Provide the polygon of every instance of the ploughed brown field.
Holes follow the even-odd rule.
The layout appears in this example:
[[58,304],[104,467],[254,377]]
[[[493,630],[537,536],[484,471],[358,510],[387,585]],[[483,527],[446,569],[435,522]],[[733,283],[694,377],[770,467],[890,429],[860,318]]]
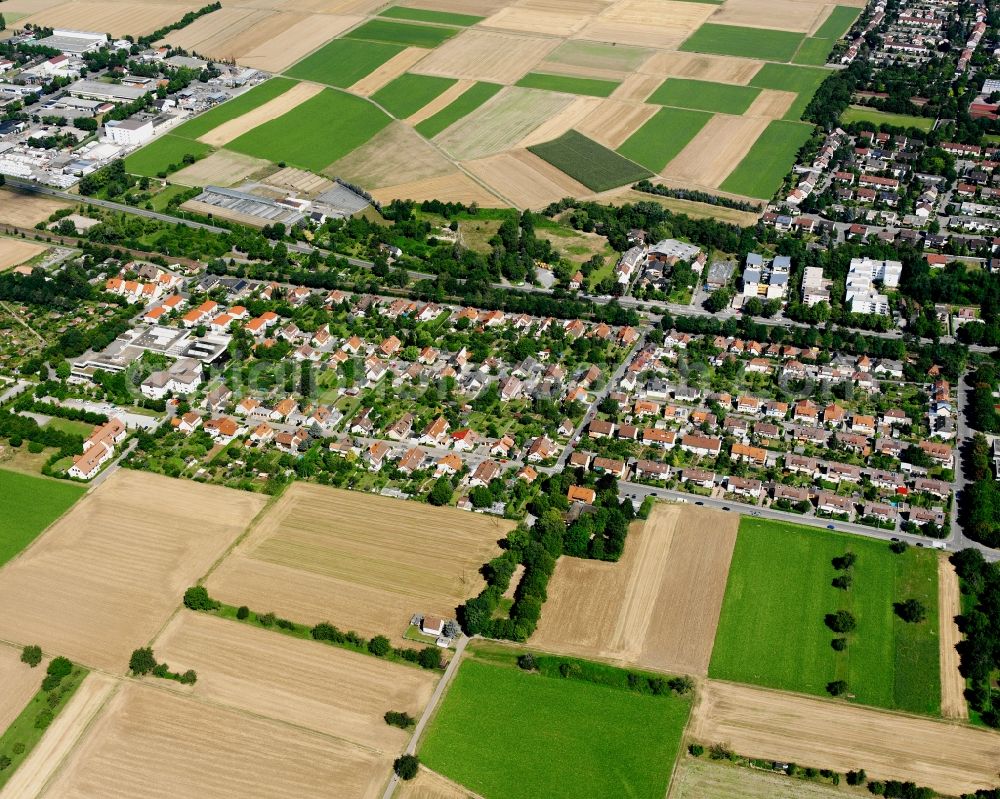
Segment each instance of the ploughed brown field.
[[646,524],[633,524],[622,559],[616,564],[561,557],[548,590],[548,598],[531,645],[555,652],[604,659],[667,671],[706,675],[719,617],[738,526],[738,516],[687,505],[657,505]]

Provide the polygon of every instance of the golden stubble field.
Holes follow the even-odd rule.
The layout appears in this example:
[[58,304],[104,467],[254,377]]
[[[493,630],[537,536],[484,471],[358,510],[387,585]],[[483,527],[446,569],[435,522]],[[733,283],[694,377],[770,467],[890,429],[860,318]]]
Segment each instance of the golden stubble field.
[[46,251],[48,247],[33,242],[5,237],[0,237],[0,272],[23,263]]
[[178,604],[185,589],[197,580],[242,532],[266,501],[264,497],[238,491],[121,469],[84,498],[20,556],[8,563],[0,572],[0,638],[22,644],[37,643],[49,652],[58,652],[79,663],[121,674],[126,670],[130,651],[151,639]]
[[964,720],[968,718],[968,706],[964,697],[965,681],[959,670],[960,658],[956,647],[963,638],[954,617],[961,614],[959,582],[955,569],[945,556],[941,555],[938,560],[940,665],[942,695],[941,700],[941,713],[946,718]]
[[908,780],[952,797],[996,784],[1000,759],[1000,733],[969,726],[868,708],[847,703],[710,680],[702,684],[688,727],[690,737],[705,744],[724,743],[741,755],[843,771],[865,768],[870,778]]
[[706,675],[713,645],[738,527],[738,516],[687,505],[657,505],[646,524],[633,524],[622,559],[616,564],[561,557],[548,590],[548,600],[531,644],[546,650],[695,675]]
[[843,799],[845,793],[838,788],[801,779],[792,779],[782,774],[747,768],[712,761],[706,758],[698,759],[682,754],[677,762],[667,799]]
[[4,223],[25,228],[32,227],[37,223],[48,219],[55,211],[70,207],[70,203],[57,199],[19,192],[9,188],[0,188],[0,223]]
[[510,522],[476,514],[297,482],[262,517],[249,534],[206,580],[210,594],[230,604],[245,604],[258,611],[272,611],[299,622],[311,624],[326,621],[369,637],[378,634],[388,635],[398,645],[412,615],[425,612],[451,619],[457,606],[484,587],[480,566],[500,552],[497,544],[514,525]]

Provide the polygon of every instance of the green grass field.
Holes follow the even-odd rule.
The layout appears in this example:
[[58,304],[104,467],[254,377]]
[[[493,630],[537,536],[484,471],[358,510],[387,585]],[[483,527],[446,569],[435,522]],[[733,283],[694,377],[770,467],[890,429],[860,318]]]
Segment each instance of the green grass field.
[[296,81],[285,78],[275,77],[228,101],[219,105],[174,129],[171,135],[189,139],[197,139],[224,123],[243,115],[288,91],[296,85]]
[[502,89],[502,85],[480,82],[473,85],[450,104],[440,111],[415,126],[419,133],[427,138],[432,138],[485,103]]
[[792,60],[792,64],[822,66],[826,64],[836,40],[813,38],[804,39]]
[[597,192],[634,182],[652,174],[649,170],[582,135],[573,129],[554,140],[527,148],[533,153],[575,179],[593,191]]
[[874,125],[888,125],[903,128],[913,127],[925,132],[930,131],[934,123],[934,119],[930,118],[884,112],[874,109],[857,106],[849,106],[840,117],[843,123],[868,122]]
[[845,6],[836,6],[826,20],[813,34],[814,38],[836,40],[842,38],[849,30],[861,12],[860,8]]
[[[89,423],[56,417],[52,417],[45,426],[48,429],[54,429],[86,438],[92,433],[95,426]],[[183,189],[186,187],[179,187]]]
[[804,38],[803,34],[785,31],[706,23],[696,30],[679,48],[683,51],[735,56],[785,62],[790,61]]
[[737,115],[743,115],[760,93],[760,88],[749,86],[731,85],[706,81],[668,77],[646,101],[653,104]]
[[760,88],[794,92],[799,95],[782,119],[798,122],[816,91],[825,79],[833,74],[831,70],[818,67],[802,66],[769,63],[764,65],[750,81],[750,85]]
[[[826,696],[826,684],[832,680],[845,679],[856,700],[864,704],[936,715],[940,706],[936,552],[914,548],[898,556],[883,542],[790,524],[746,518],[742,519],[709,670],[710,677]],[[830,646],[836,634],[825,625],[825,615],[841,609],[850,610],[858,620],[846,650],[838,654]],[[830,561],[848,550],[857,554],[852,586],[844,593],[830,584],[837,574]],[[892,603],[912,597],[920,599],[930,611],[925,622],[909,625],[896,617]]]
[[381,12],[379,16],[393,19],[415,21],[463,27],[473,26],[485,17],[456,13],[435,11],[398,6],[394,6]]
[[3,499],[0,517],[0,567],[7,562],[27,546],[45,529],[77,501],[86,492],[86,487],[79,484],[32,476],[0,469],[0,495]]
[[540,89],[564,93],[602,97],[608,97],[617,87],[619,83],[615,81],[540,73],[528,73],[516,85],[520,87]]
[[317,172],[366,142],[392,120],[372,104],[363,99],[331,89],[327,89],[285,114],[258,127],[227,144],[227,149],[276,162],[283,161],[292,166]]
[[814,127],[806,124],[782,120],[770,122],[748,153],[720,186],[723,191],[761,199],[770,199],[781,186],[782,182],[794,163],[797,152],[811,136]]
[[286,72],[290,77],[322,83],[341,88],[347,88],[369,74],[403,50],[400,46],[347,39],[335,39],[317,51],[297,63]]
[[190,155],[200,158],[212,152],[212,148],[200,142],[167,134],[155,139],[151,143],[125,158],[125,168],[128,173],[142,176],[155,177],[159,172],[164,171],[172,164],[181,164],[185,155]]
[[463,663],[428,732],[419,753],[424,764],[490,799],[525,799],[594,796],[663,799],[689,713],[688,699],[640,694],[579,681],[526,673],[510,666],[502,666],[471,659]]
[[372,95],[371,99],[383,107],[398,119],[405,119],[433,100],[455,83],[455,79],[411,74],[405,74],[392,81]]
[[455,35],[459,31],[452,27],[443,27],[421,24],[417,25],[375,18],[344,35],[346,39],[361,40],[407,46],[433,48]]
[[660,172],[694,137],[713,116],[708,112],[671,108],[662,108],[618,148],[618,153],[635,162],[655,172]]

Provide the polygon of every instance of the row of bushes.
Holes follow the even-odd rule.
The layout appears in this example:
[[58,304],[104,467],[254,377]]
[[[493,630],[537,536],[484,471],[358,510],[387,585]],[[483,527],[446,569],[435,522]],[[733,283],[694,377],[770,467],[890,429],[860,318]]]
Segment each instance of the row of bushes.
[[687,695],[694,689],[694,681],[688,676],[667,677],[663,675],[624,669],[584,660],[546,655],[536,655],[529,652],[517,657],[517,667],[527,671],[536,671],[545,676],[584,681],[622,690],[657,696],[672,694],[677,695]]
[[962,605],[970,609],[958,617],[958,624],[965,638],[957,645],[961,660],[960,671],[969,682],[965,693],[972,709],[978,712],[985,723],[993,727],[1000,727],[1000,713],[995,705],[992,677],[996,669],[1000,667],[1000,571],[997,564],[987,562],[980,551],[969,548],[952,555],[951,560],[960,579],[961,592],[968,598]]
[[195,670],[188,670],[182,673],[171,671],[167,663],[161,663],[157,661],[151,647],[135,649],[130,657],[129,668],[131,673],[137,676],[142,676],[149,674],[160,678],[169,679],[185,684],[194,684],[198,678]]
[[297,623],[277,616],[273,612],[261,613],[255,612],[245,605],[238,607],[227,605],[211,598],[204,586],[193,586],[184,593],[184,606],[192,610],[212,613],[247,623],[253,623],[298,637],[322,642],[380,658],[411,663],[426,669],[442,669],[441,651],[435,646],[428,646],[421,649],[394,647],[386,636],[380,635],[367,639],[352,631],[342,631],[328,622],[322,622],[312,626]]
[[44,415],[61,418],[73,421],[79,421],[95,425],[100,425],[108,422],[108,417],[103,414],[87,411],[83,409],[61,406],[30,399],[29,397],[23,397],[14,404],[19,411],[28,411]]

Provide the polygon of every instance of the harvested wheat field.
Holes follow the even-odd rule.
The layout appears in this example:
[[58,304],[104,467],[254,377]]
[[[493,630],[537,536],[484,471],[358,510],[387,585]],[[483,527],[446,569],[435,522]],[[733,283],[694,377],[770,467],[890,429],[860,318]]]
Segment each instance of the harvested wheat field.
[[550,203],[568,196],[580,197],[590,191],[567,175],[528,151],[520,148],[482,159],[465,162],[463,166],[518,208],[541,208]]
[[179,602],[184,590],[199,578],[246,527],[267,500],[260,496],[233,490],[122,469],[80,501],[27,550],[0,570],[0,639],[36,643],[84,665],[124,673],[131,650],[151,639]]
[[747,117],[754,117],[772,120],[783,118],[798,96],[796,93],[783,91],[763,89],[743,114]]
[[357,15],[311,14],[292,24],[280,32],[276,32],[265,42],[245,52],[239,59],[240,65],[271,72],[281,72],[307,55],[362,21],[364,17]]
[[806,33],[814,28],[821,16],[825,16],[829,7],[825,0],[728,0],[718,8],[711,18],[712,23],[779,30],[785,30]]
[[234,6],[225,6],[220,9],[199,18],[190,25],[169,33],[155,44],[183,48],[196,51],[207,57],[218,57],[224,53],[216,48],[221,43],[237,35],[244,30],[273,16],[273,11]]
[[262,517],[248,536],[208,579],[209,593],[228,603],[276,613],[309,625],[325,620],[368,637],[381,633],[399,640],[414,613],[426,613],[453,618],[457,605],[480,591],[485,583],[477,570],[499,552],[497,544],[514,525],[510,522],[446,508],[415,505],[409,502],[296,482]]
[[200,8],[199,2],[116,2],[112,0],[74,0],[46,9],[18,21],[18,28],[30,23],[44,27],[49,27],[106,32],[115,37],[127,35],[139,36],[145,35],[177,21],[186,13]]
[[481,27],[496,28],[519,32],[565,37],[577,32],[586,23],[587,18],[569,9],[559,9],[555,8],[547,10],[535,9],[514,5],[502,9],[482,22]]
[[48,248],[42,245],[28,241],[0,236],[0,272],[23,263],[45,252]]
[[452,12],[486,17],[509,5],[509,0],[405,0],[397,5],[413,8],[445,12]]
[[657,107],[638,103],[629,103],[611,99],[602,100],[593,111],[575,127],[577,131],[612,149],[616,149],[657,112]]
[[1000,733],[947,722],[877,710],[833,700],[826,700],[708,680],[701,690],[688,727],[689,736],[703,743],[725,742],[734,751],[747,756],[771,759],[842,771],[865,768],[870,778],[908,780],[950,796],[997,785],[1000,754]]
[[523,36],[476,29],[469,29],[445,42],[429,54],[414,71],[421,74],[470,79],[508,84],[516,82],[535,67],[558,44],[558,40],[534,36]]
[[350,91],[368,97],[392,81],[407,72],[427,55],[428,50],[417,47],[408,47],[391,58],[372,72],[355,83],[350,87]]
[[531,643],[543,649],[586,657],[594,657],[663,670],[700,675],[706,674],[719,617],[738,526],[738,516],[689,506],[658,505],[646,524],[633,524],[622,559],[616,564],[561,557],[549,587],[546,608]]
[[416,777],[409,781],[399,781],[395,795],[401,799],[469,799],[477,795],[437,773],[421,765]]
[[696,187],[714,189],[719,186],[747,154],[770,120],[759,118],[741,117],[716,114],[667,166],[661,176]]
[[636,73],[627,78],[611,93],[610,98],[616,100],[637,103],[641,103],[657,89],[662,82],[661,78],[651,75]]
[[298,25],[308,18],[303,13],[292,13],[298,9],[291,8],[286,11],[255,11],[252,15],[230,29],[222,31],[217,35],[203,41],[197,51],[204,55],[226,60],[242,60],[243,55],[260,47],[268,45],[274,37],[294,26]]
[[419,668],[384,661],[377,658],[200,613],[181,611],[161,634],[154,645],[156,655],[181,672],[193,668],[199,676],[192,695],[208,701],[319,732],[383,752],[396,753],[403,749],[411,733],[386,724],[382,716],[389,709],[405,712],[418,719],[432,694],[438,676]]
[[270,163],[264,160],[226,150],[220,150],[171,175],[170,182],[190,187],[212,185],[226,187],[232,186],[243,181],[248,177],[269,167]]
[[70,700],[62,709],[37,745],[0,792],[0,799],[23,799],[27,797],[36,797],[68,755],[120,683],[113,678],[99,673],[91,672],[84,679]]
[[752,769],[705,759],[682,756],[676,765],[667,799],[843,799],[844,792],[835,787],[758,769]]
[[334,182],[326,178],[307,171],[292,167],[286,167],[266,177],[266,184],[281,190],[293,191],[300,195],[314,196],[334,188]]
[[683,41],[715,12],[717,6],[707,3],[680,2],[676,0],[619,0],[577,32],[574,38],[639,46],[657,47],[664,49],[676,49]]
[[961,614],[960,593],[958,577],[948,558],[942,555],[938,561],[940,661],[941,687],[942,691],[941,704],[941,714],[946,718],[964,720],[968,718],[968,706],[964,697],[965,681],[959,670],[960,658],[956,648],[962,637],[954,618]]
[[507,150],[572,103],[574,98],[568,95],[531,89],[508,87],[471,113],[446,129],[434,140],[441,148],[458,160],[477,159]]
[[592,116],[603,101],[600,97],[574,97],[571,102],[528,134],[527,136],[517,143],[518,147],[525,148],[556,139],[571,129],[576,128],[585,120]]
[[44,660],[39,666],[32,668],[20,661],[20,652],[12,646],[0,645],[0,686],[4,686],[0,692],[0,731],[6,730],[12,721],[19,715],[33,695],[38,691],[45,676],[45,670],[48,660]]
[[456,174],[459,169],[434,147],[407,125],[395,120],[364,144],[324,170],[328,175],[339,177],[349,182],[365,186],[369,190],[401,183],[409,183]]
[[247,714],[205,703],[150,684],[125,683],[109,703],[41,796],[50,799],[115,799],[140,796],[150,799],[205,796],[214,799],[288,799],[324,795],[334,786],[338,797],[372,799],[380,794],[391,770],[391,759],[346,742]]
[[242,135],[269,121],[286,114],[324,90],[323,86],[314,83],[300,82],[280,95],[236,118],[223,123],[202,136],[197,140],[215,147],[221,147]]
[[504,207],[506,203],[482,185],[461,171],[451,175],[389,186],[371,191],[373,197],[381,203],[386,203],[394,199],[409,199],[419,202],[426,200],[439,200],[443,202],[454,202],[468,205],[475,203],[482,207]]
[[8,187],[0,189],[0,223],[23,227],[32,227],[39,222],[47,220],[56,211],[71,207],[71,204],[61,200],[21,192]]
[[644,62],[638,71],[644,74],[655,75],[662,78],[675,77],[702,80],[721,83],[747,85],[764,64],[760,61],[734,57],[681,52],[659,52]]

